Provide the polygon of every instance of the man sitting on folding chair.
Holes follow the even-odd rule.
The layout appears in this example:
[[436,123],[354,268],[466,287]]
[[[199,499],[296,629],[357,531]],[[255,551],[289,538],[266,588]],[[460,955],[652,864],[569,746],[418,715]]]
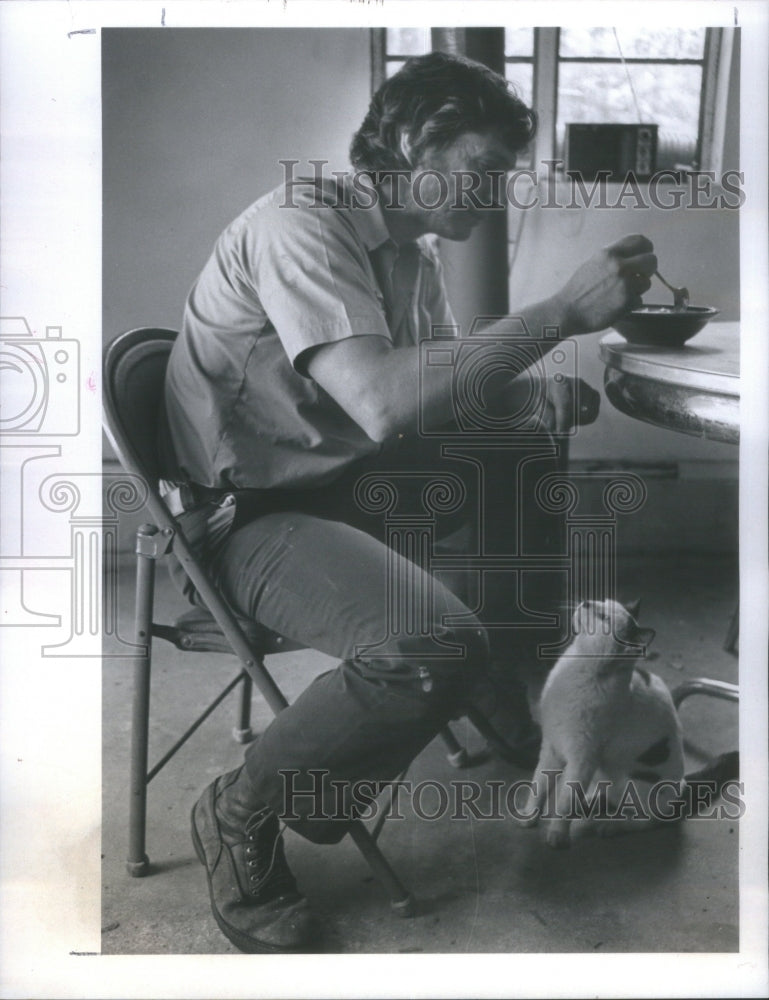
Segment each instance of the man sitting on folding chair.
[[[435,251],[425,235],[466,241],[492,201],[492,188],[535,134],[534,115],[490,69],[458,57],[434,53],[411,60],[379,89],[350,150],[356,175],[287,183],[250,207],[225,230],[189,296],[182,329],[172,351],[166,379],[165,487],[181,506],[184,534],[208,566],[216,585],[237,614],[341,660],[337,668],[322,675],[247,748],[244,767],[221,777],[207,789],[193,810],[193,839],[206,864],[214,914],[226,936],[244,951],[301,949],[310,942],[313,921],[284,858],[278,819],[315,842],[338,842],[354,812],[349,790],[359,781],[392,780],[457,713],[496,652],[483,623],[460,595],[384,544],[380,517],[354,491],[363,474],[374,471],[454,472],[461,478],[468,463],[446,459],[418,428],[448,424],[453,420],[451,366],[419,367],[419,343],[436,328],[454,325]],[[620,312],[637,305],[657,264],[648,239],[633,235],[592,256],[557,294],[518,313],[533,335],[546,326],[567,337],[605,328]],[[538,430],[563,433],[573,412],[583,424],[596,418],[599,395],[579,381],[545,379]],[[505,413],[520,407],[521,381],[503,370],[484,384],[485,402]],[[387,596],[397,591],[428,617],[415,629],[394,628]],[[483,526],[486,546],[503,545],[513,516],[503,503]],[[497,450],[488,471],[502,493],[511,475],[505,450]],[[476,178],[472,203],[456,202],[465,179]],[[506,335],[512,321],[500,320],[491,332]],[[464,537],[453,514],[445,530]],[[287,774],[294,794],[286,808]]]

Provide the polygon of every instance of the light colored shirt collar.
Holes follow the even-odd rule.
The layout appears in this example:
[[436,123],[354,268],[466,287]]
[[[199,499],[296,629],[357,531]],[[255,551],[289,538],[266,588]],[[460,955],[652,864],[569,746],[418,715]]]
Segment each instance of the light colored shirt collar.
[[348,173],[343,178],[345,193],[350,205],[350,218],[366,250],[370,252],[378,248],[389,241],[394,243],[391,239],[384,217],[383,211],[378,201],[371,207],[357,203],[363,198],[353,187],[352,174]]

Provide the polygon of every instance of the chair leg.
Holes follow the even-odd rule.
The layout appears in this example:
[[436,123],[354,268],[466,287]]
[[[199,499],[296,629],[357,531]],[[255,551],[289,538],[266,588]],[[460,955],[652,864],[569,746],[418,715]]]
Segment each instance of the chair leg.
[[672,692],[672,696],[675,707],[678,708],[685,699],[695,694],[705,695],[735,702],[739,701],[739,689],[736,684],[700,677],[687,680],[678,685]]
[[[151,629],[154,594],[155,561],[153,557],[137,551],[136,597],[135,610],[135,639],[138,648],[133,662],[134,682],[132,718],[131,756],[129,803],[129,845],[126,865],[129,874],[134,877],[145,876],[149,870],[149,860],[145,849],[149,716],[152,636]],[[140,536],[153,533],[144,525],[139,528],[137,535],[137,550],[140,550]]]
[[350,826],[350,836],[369,865],[374,875],[386,890],[390,897],[392,911],[402,917],[412,916],[415,911],[415,905],[414,898],[403,885],[382,853],[373,837],[362,823],[356,820]]
[[536,750],[533,763],[528,759],[532,752],[531,746],[527,744],[511,745],[499,734],[483,713],[473,706],[468,706],[466,710],[467,718],[488,743],[489,747],[497,753],[505,760],[517,766],[528,769],[536,763]]
[[251,717],[251,709],[253,686],[253,681],[250,675],[244,670],[238,709],[236,725],[233,730],[233,738],[239,743],[244,744],[253,740],[255,735],[250,725]]
[[447,749],[447,758],[452,767],[458,768],[463,768],[467,767],[469,760],[466,748],[459,743],[448,724],[440,731],[440,735]]

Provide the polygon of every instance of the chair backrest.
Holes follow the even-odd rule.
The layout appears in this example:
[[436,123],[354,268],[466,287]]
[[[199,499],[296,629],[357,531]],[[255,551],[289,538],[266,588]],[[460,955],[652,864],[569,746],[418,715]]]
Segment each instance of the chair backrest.
[[124,468],[143,477],[152,489],[159,477],[158,432],[162,404],[165,373],[172,346],[177,335],[175,331],[161,328],[138,328],[122,334],[109,344],[104,353],[103,372],[103,402],[106,432]]
[[184,538],[183,532],[166,507],[157,490],[157,480],[159,476],[158,433],[162,411],[164,378],[170,352],[177,335],[175,331],[161,328],[138,328],[118,336],[105,350],[103,364],[103,403],[105,430],[123,467],[143,479],[147,487],[146,504],[161,535],[173,540],[174,553],[227,639],[234,653],[239,657],[274,712],[280,712],[287,704],[286,699],[266,669],[261,658],[265,653],[301,647],[286,643],[284,647],[273,644],[272,634],[260,628],[257,639],[253,630],[247,636]]

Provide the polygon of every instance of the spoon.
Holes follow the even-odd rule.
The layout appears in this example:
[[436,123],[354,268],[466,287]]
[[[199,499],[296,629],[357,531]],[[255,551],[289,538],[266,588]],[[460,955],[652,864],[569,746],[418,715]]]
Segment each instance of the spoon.
[[674,299],[674,311],[684,311],[688,308],[689,302],[689,293],[686,287],[679,288],[672,285],[656,270],[654,275],[673,293]]

